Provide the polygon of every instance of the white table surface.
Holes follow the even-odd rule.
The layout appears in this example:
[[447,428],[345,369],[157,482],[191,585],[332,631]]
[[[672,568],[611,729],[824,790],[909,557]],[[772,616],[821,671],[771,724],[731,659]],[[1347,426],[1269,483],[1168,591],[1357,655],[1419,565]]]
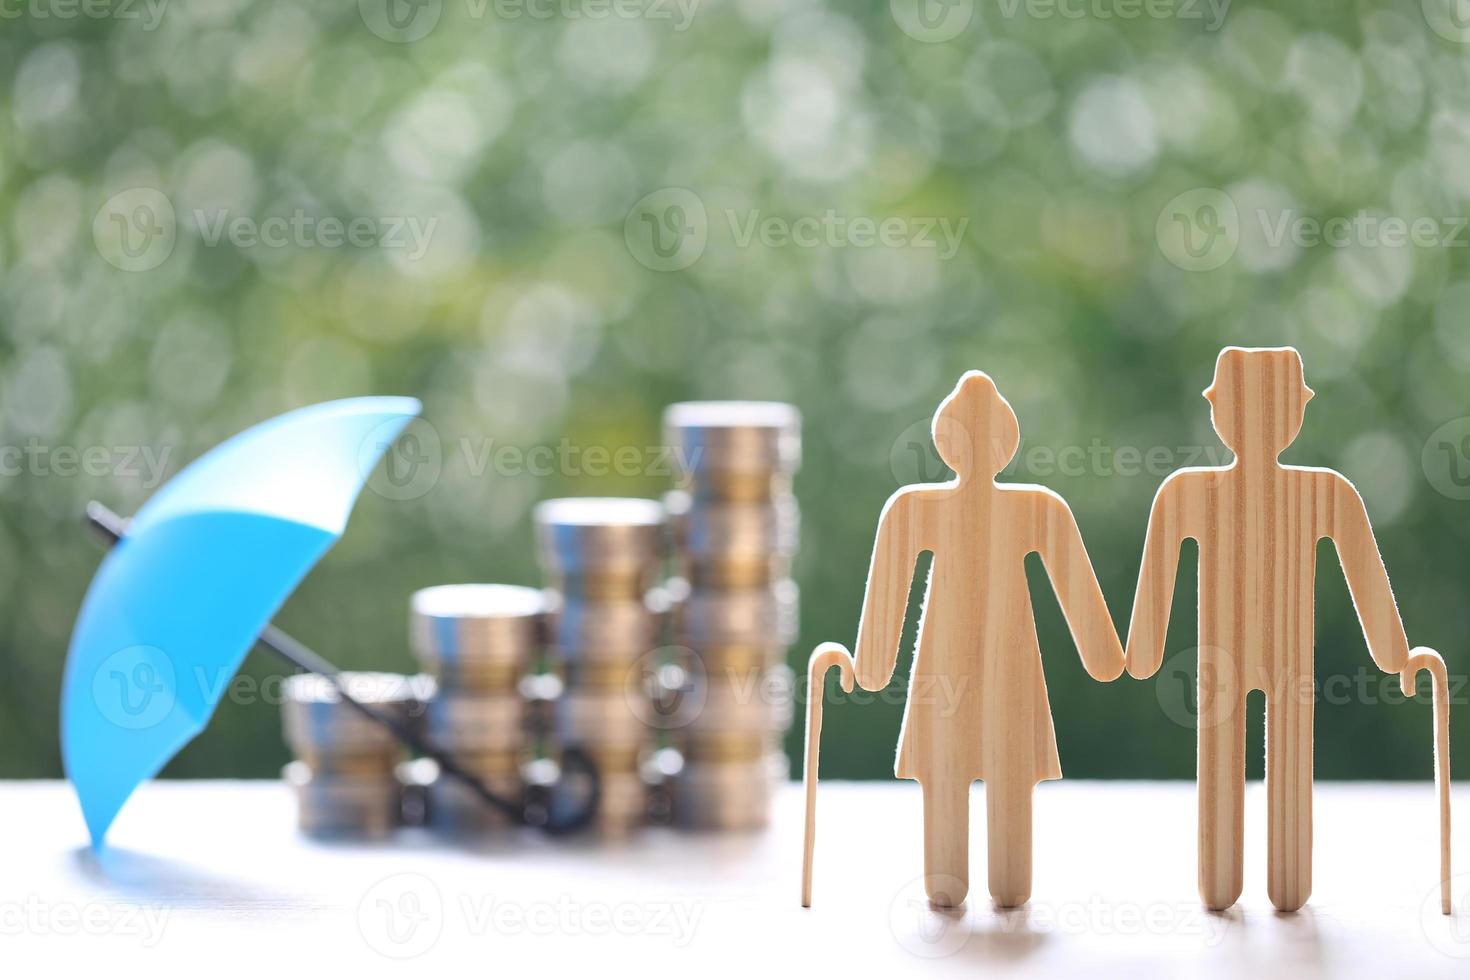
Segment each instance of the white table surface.
[[[1248,788],[1245,892],[1235,910],[1206,914],[1196,896],[1193,784],[1062,781],[1038,789],[1034,896],[1025,910],[996,913],[986,896],[982,785],[974,789],[971,897],[963,911],[938,913],[922,899],[919,795],[913,782],[823,783],[820,796],[814,908],[799,908],[802,791],[793,783],[779,798],[773,828],[757,835],[696,835],[655,828],[619,845],[548,840],[527,831],[464,846],[408,830],[383,843],[319,843],[297,835],[289,791],[275,782],[156,782],[143,788],[124,810],[102,855],[91,852],[71,789],[56,782],[0,782],[6,830],[0,862],[0,960],[8,977],[30,963],[57,977],[196,976],[201,965],[224,976],[345,977],[438,968],[498,977],[784,977],[800,963],[816,978],[906,975],[1278,976],[1470,977],[1470,871],[1455,876],[1456,915],[1439,915],[1435,795],[1431,784],[1318,784],[1314,896],[1300,914],[1277,914],[1264,895],[1264,789]],[[1455,800],[1457,828],[1464,830],[1470,795],[1460,791]]]

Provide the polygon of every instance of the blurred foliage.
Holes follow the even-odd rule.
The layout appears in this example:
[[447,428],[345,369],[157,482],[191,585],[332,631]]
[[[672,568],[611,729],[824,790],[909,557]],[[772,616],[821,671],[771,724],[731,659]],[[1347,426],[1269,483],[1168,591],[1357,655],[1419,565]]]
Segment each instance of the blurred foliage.
[[[372,4],[221,0],[130,5],[142,18],[37,16],[59,5],[34,0],[0,23],[0,442],[29,455],[0,474],[0,777],[58,776],[57,699],[69,628],[100,555],[77,521],[89,497],[131,512],[153,489],[138,446],[171,473],[233,431],[290,407],[361,393],[418,394],[441,450],[423,493],[365,493],[346,536],[281,612],[280,623],[344,666],[408,670],[407,597],[414,588],[454,580],[537,582],[529,506],[560,494],[659,495],[670,481],[651,464],[636,475],[591,475],[572,461],[532,474],[484,455],[489,448],[657,446],[661,408],[673,400],[718,397],[789,399],[804,412],[801,636],[793,666],[821,639],[852,640],[877,513],[895,485],[935,474],[924,422],[963,369],[987,369],[1016,408],[1027,443],[1007,478],[1047,483],[1073,504],[1119,625],[1126,625],[1149,504],[1163,471],[1221,453],[1200,395],[1223,343],[1299,346],[1317,394],[1289,460],[1341,468],[1365,493],[1413,642],[1438,646],[1461,681],[1467,660],[1470,509],[1459,484],[1470,395],[1470,286],[1464,242],[1398,248],[1277,243],[1249,216],[1269,210],[1319,221],[1366,212],[1447,222],[1470,211],[1470,48],[1432,30],[1416,5],[1301,3],[1229,7],[1220,28],[1184,16],[1108,18],[1106,2],[1071,6],[1084,17],[1036,16],[1025,3],[976,4],[958,36],[933,44],[904,33],[889,3],[824,6],[814,0],[707,0],[657,16],[514,15],[472,0],[428,0],[440,20],[421,40],[394,44],[365,27]],[[1195,750],[1188,720],[1193,574],[1184,564],[1164,673],[1156,681],[1095,684],[1084,675],[1043,576],[1031,569],[1061,757],[1068,776],[1191,777]],[[1318,676],[1365,684],[1318,707],[1317,772],[1332,777],[1428,777],[1430,709],[1400,705],[1369,660],[1330,547],[1320,552]],[[182,776],[268,776],[286,760],[269,686],[241,690],[167,772]],[[428,249],[209,242],[197,214],[432,221]],[[966,222],[956,255],[920,247],[741,243],[748,220],[828,215]],[[628,209],[668,186],[690,190],[708,213],[708,246],[687,269],[648,269]],[[1168,203],[1200,187],[1227,194],[1240,211],[1238,248],[1219,267],[1191,272],[1160,236]],[[903,698],[830,708],[824,759],[832,776],[888,776]],[[162,192],[176,213],[177,239],[165,260],[144,272],[117,268],[106,244],[109,199],[139,187]],[[65,448],[108,462],[69,476]],[[1061,470],[1045,461],[1073,446],[1090,461]],[[278,666],[255,653],[244,676],[268,679]],[[1165,470],[1127,465],[1154,448]],[[1258,775],[1260,720],[1249,751]]]

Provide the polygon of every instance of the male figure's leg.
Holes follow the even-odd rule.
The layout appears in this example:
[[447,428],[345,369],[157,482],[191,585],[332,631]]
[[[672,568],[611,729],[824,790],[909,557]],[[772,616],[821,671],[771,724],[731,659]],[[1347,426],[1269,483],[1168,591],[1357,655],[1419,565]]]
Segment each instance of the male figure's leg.
[[1268,699],[1266,711],[1267,746],[1266,759],[1267,802],[1269,818],[1268,845],[1268,894],[1274,906],[1281,911],[1295,911],[1305,904],[1311,893],[1312,867],[1313,691],[1299,684]]

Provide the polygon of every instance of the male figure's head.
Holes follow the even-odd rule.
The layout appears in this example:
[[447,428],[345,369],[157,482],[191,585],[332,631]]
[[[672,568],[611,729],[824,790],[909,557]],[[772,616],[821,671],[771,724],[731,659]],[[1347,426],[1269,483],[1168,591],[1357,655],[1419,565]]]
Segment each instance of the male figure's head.
[[1202,393],[1210,401],[1212,422],[1221,439],[1239,458],[1252,461],[1273,460],[1296,439],[1301,427],[1306,404],[1315,393],[1305,384],[1301,355],[1293,348],[1251,348],[1227,347],[1219,354],[1213,384]]
[[970,371],[965,373],[937,410],[933,422],[933,438],[940,457],[962,479],[973,473],[993,478],[1008,464],[1018,449],[1020,438],[1018,422],[1010,405],[1000,394],[991,378],[982,371]]

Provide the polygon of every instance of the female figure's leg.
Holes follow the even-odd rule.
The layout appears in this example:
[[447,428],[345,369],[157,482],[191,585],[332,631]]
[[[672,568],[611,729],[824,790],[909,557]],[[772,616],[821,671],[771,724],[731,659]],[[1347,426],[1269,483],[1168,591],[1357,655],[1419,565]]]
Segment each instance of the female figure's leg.
[[1030,898],[1032,884],[1032,798],[1034,783],[1028,776],[1007,774],[999,778],[986,781],[989,890],[996,905],[1003,908],[1020,906]]
[[972,781],[963,778],[933,777],[921,782],[923,792],[925,885],[930,901],[940,907],[954,907],[964,903],[968,890],[969,793]]

